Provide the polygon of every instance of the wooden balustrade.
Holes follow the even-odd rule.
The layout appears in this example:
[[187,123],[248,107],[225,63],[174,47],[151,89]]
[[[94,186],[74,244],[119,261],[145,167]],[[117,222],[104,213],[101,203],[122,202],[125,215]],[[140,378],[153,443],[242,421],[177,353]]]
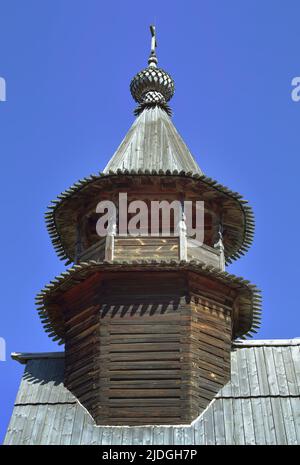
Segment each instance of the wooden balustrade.
[[[179,237],[164,237],[142,236],[137,237],[116,235],[116,236],[109,236],[99,239],[99,241],[84,251],[80,256],[79,261],[96,260],[96,261],[111,260],[121,261],[142,260],[178,260],[185,256],[188,261],[193,260],[198,260],[213,266],[218,269],[224,270],[224,261],[221,250],[217,248],[213,248],[205,244],[199,244],[194,239],[188,238],[185,244]],[[186,250],[182,251],[180,248],[183,243]]]

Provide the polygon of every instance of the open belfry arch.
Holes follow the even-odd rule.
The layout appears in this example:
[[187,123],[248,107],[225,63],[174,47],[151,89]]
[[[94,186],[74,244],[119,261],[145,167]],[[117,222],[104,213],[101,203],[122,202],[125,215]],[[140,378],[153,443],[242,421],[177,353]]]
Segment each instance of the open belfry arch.
[[[151,27],[151,52],[147,66],[132,79],[130,90],[138,106],[135,112],[137,118],[103,172],[80,180],[53,201],[46,215],[47,226],[58,256],[73,266],[49,283],[37,296],[38,311],[45,329],[54,340],[65,344],[65,367],[64,384],[92,416],[97,425],[135,425],[190,424],[205,408],[230,378],[230,354],[233,340],[251,335],[260,324],[260,294],[258,289],[248,281],[227,273],[224,266],[244,254],[250,245],[254,231],[253,211],[239,193],[233,192],[204,175],[172,122],[169,102],[174,93],[174,82],[170,75],[157,65],[155,28]],[[116,222],[106,237],[99,237],[96,231],[98,202],[108,200],[117,204],[120,195],[125,193],[129,201],[142,200],[148,204],[152,201],[204,201],[204,243],[200,244],[187,234],[184,209],[177,234],[151,236],[146,229],[137,237],[120,233],[120,225]]]

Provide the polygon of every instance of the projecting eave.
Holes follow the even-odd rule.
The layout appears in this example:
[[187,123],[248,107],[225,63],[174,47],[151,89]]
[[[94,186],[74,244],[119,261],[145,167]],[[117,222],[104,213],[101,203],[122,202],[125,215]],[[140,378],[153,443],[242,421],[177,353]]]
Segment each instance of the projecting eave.
[[75,265],[53,279],[50,283],[46,285],[36,297],[37,309],[45,330],[52,339],[60,344],[64,343],[65,326],[61,306],[57,303],[64,293],[81,282],[85,281],[90,277],[98,272],[116,272],[167,271],[191,271],[203,276],[207,276],[216,281],[224,284],[238,292],[240,299],[238,313],[238,318],[233,328],[233,338],[240,338],[253,337],[260,325],[261,313],[261,293],[257,286],[242,278],[216,269],[211,266],[199,261],[152,261],[140,260],[142,261],[98,262],[94,261],[82,262],[78,265]]
[[90,200],[101,199],[101,193],[106,193],[114,190],[125,183],[132,186],[142,180],[158,178],[163,181],[167,181],[171,178],[186,190],[189,183],[194,191],[199,192],[199,201],[207,196],[219,203],[223,211],[223,225],[227,232],[224,242],[226,263],[230,263],[246,253],[252,242],[255,228],[253,210],[239,193],[230,190],[216,181],[201,174],[189,172],[147,170],[143,171],[127,170],[118,170],[115,172],[101,173],[84,178],[59,195],[50,205],[45,215],[47,228],[55,250],[60,258],[69,264],[74,261],[75,247],[77,239],[77,231],[78,213]]

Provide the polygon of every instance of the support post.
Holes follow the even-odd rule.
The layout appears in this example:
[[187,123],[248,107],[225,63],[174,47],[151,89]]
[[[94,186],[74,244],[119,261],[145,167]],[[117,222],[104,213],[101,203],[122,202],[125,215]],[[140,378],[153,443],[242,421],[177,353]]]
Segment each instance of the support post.
[[220,270],[225,271],[225,259],[224,248],[222,230],[222,226],[220,223],[219,228],[218,235],[218,239],[216,243],[214,244],[214,248],[218,249],[219,251],[219,264]]
[[114,241],[116,234],[117,230],[116,217],[118,215],[112,215],[112,216],[109,221],[108,229],[108,233],[106,237],[105,250],[105,260],[109,261],[113,261],[114,257]]
[[187,260],[187,233],[186,220],[184,208],[184,198],[182,195],[181,201],[181,205],[179,223],[178,227],[179,237],[179,260]]

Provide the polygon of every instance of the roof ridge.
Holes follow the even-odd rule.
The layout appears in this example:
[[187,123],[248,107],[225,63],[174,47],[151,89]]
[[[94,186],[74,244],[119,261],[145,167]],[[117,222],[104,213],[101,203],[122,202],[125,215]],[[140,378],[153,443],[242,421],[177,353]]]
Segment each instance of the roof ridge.
[[235,348],[244,347],[250,347],[255,346],[253,347],[266,346],[295,346],[300,345],[300,337],[294,337],[296,338],[286,339],[257,339],[241,341],[239,340],[234,342],[233,345]]
[[[257,340],[234,342],[233,345],[234,348],[239,348],[267,346],[300,346],[300,337],[289,339],[269,339]],[[37,359],[58,358],[64,358],[66,352],[62,351],[52,352],[29,352],[31,353],[23,352],[11,352],[11,358],[21,363],[25,363],[29,360]]]

